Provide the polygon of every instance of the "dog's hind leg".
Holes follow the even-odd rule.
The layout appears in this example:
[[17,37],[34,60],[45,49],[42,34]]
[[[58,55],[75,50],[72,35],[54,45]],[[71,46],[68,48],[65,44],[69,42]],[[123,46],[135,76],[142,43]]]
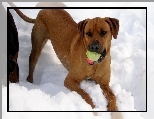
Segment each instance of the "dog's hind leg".
[[31,53],[29,59],[29,74],[27,78],[27,81],[31,83],[33,83],[33,73],[37,62],[43,48],[47,41],[47,31],[44,25],[38,24],[40,25],[34,25],[32,32],[32,37],[31,35],[32,39],[32,48]]

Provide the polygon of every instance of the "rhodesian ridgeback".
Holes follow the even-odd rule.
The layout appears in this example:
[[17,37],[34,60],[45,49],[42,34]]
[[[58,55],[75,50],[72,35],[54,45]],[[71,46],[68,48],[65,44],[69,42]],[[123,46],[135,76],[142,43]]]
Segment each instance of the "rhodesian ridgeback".
[[[82,96],[82,98],[94,108],[95,107],[92,100],[88,94],[79,86],[80,82],[88,78],[95,80],[97,84],[99,84],[105,96],[108,101],[108,111],[117,111],[116,99],[109,86],[111,70],[110,69],[111,58],[110,53],[112,35],[115,40],[118,34],[119,28],[119,20],[112,18],[102,18],[98,17],[91,19],[86,19],[82,21],[77,24],[72,18],[69,13],[64,10],[56,9],[57,10],[49,9],[44,9],[39,12],[36,19],[32,19],[26,16],[19,10],[15,9],[16,11],[21,17],[25,21],[30,23],[34,23],[31,36],[32,48],[31,53],[29,59],[29,74],[26,81],[33,82],[33,74],[35,67],[41,52],[44,46],[48,39],[50,39],[57,56],[63,65],[68,71],[68,74],[64,82],[65,86],[72,91],[75,91]],[[92,64],[87,63],[86,51],[88,50],[92,52],[96,52],[100,54],[100,58]]]

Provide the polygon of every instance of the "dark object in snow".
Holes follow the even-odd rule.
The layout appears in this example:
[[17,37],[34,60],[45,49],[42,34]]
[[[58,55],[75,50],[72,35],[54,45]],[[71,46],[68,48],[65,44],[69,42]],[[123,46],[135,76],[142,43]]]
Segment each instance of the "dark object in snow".
[[8,12],[7,15],[7,49],[8,47],[7,56],[7,65],[8,69],[7,73],[9,80],[11,83],[15,83],[19,81],[19,69],[17,61],[19,48],[18,35],[17,29],[12,15],[10,12],[11,11],[6,11]]

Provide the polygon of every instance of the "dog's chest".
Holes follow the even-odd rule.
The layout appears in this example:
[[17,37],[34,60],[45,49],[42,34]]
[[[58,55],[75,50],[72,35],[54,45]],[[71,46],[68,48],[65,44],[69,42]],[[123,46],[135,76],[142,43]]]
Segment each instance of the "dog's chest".
[[86,78],[92,78],[95,74],[97,69],[97,65],[95,64],[93,65],[87,65],[86,70],[86,74],[87,74]]

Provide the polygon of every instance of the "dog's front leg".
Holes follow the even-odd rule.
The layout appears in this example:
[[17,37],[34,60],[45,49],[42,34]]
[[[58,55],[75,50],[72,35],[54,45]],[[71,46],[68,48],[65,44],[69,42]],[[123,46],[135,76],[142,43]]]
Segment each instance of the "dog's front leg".
[[100,85],[100,87],[103,91],[104,96],[105,96],[108,101],[108,111],[119,111],[117,109],[116,102],[116,98],[114,94],[112,92],[109,86],[109,82],[108,81],[110,80],[99,80],[101,79],[95,81]]
[[116,102],[116,98],[114,94],[112,92],[109,86],[109,83],[108,85],[104,85],[100,84],[101,89],[102,89],[105,96],[108,101],[108,111],[119,111],[117,109]]
[[[110,85],[106,85],[102,86],[101,84],[101,88],[103,89],[104,94],[106,97],[108,101],[108,111],[118,111],[116,104],[116,98],[114,94],[112,92],[109,86]],[[121,112],[111,112],[111,119],[123,119]]]
[[91,105],[92,109],[93,108],[95,107],[93,103],[91,98],[90,97],[84,90],[80,88],[79,83],[81,83],[77,81],[79,80],[73,78],[73,76],[72,78],[70,74],[68,74],[66,78],[64,83],[65,87],[66,87],[72,91],[76,91],[79,95],[81,95],[83,99],[85,99],[86,102]]

